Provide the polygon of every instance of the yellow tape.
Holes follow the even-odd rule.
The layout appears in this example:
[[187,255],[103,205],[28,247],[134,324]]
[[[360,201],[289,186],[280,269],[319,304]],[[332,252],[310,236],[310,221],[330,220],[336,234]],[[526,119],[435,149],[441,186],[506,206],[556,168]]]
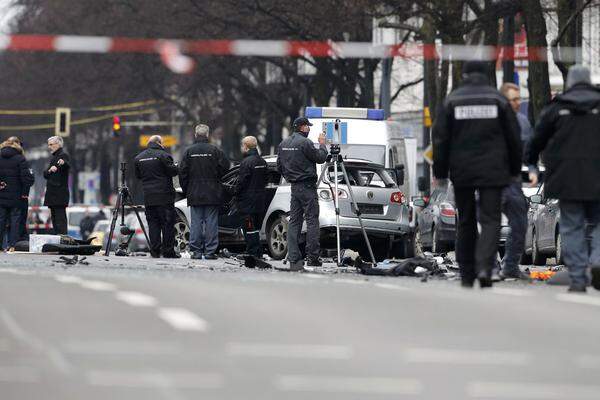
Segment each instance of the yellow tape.
[[[120,110],[140,107],[155,104],[160,103],[160,101],[154,100],[149,100],[145,101],[141,101],[137,102],[127,103],[112,105],[91,107],[89,108],[83,107],[81,111],[116,111]],[[20,110],[0,109],[0,115],[55,115],[55,109],[26,110]],[[75,107],[72,112],[78,112],[79,110]]]

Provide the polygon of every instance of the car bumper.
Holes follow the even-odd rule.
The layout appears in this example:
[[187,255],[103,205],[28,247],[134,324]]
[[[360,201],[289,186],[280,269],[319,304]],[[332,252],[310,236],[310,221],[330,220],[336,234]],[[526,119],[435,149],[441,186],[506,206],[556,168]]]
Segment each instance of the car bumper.
[[[366,231],[371,234],[392,235],[402,235],[411,232],[411,228],[407,220],[407,224],[402,224],[397,221],[391,221],[363,218],[363,224]],[[361,228],[358,218],[340,217],[340,230],[351,232],[356,231],[360,234]],[[336,220],[335,216],[325,216],[321,215],[319,221],[321,229],[336,228]]]

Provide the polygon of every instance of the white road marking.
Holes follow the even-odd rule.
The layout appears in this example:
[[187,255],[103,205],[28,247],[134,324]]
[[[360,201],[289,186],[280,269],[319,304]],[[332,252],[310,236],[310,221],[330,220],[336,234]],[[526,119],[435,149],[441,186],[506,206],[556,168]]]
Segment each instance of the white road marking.
[[398,285],[387,283],[375,283],[375,286],[381,288],[385,289],[398,290],[409,290],[406,288]]
[[106,370],[108,371],[91,371],[86,374],[86,381],[91,385],[95,386],[137,388],[163,388],[167,387],[180,388],[207,389],[217,389],[223,387],[224,383],[224,379],[222,375],[213,373],[172,373],[150,372],[134,372],[126,370],[122,371]]
[[353,358],[353,352],[351,348],[347,346],[329,345],[290,344],[253,343],[229,343],[227,346],[227,353],[232,356],[261,357],[311,359],[324,359],[347,360]]
[[53,278],[57,281],[63,283],[81,284],[82,280],[80,277],[72,275],[57,275]]
[[595,296],[591,295],[579,294],[570,294],[562,293],[556,295],[556,299],[560,301],[574,303],[579,304],[596,306],[600,306],[600,297]]
[[376,394],[417,395],[422,392],[423,386],[420,381],[413,379],[366,377],[312,376],[305,375],[283,375],[275,377],[275,385],[278,390],[285,391],[312,392]]
[[116,285],[111,283],[100,281],[90,281],[84,280],[79,283],[81,287],[86,289],[98,291],[114,291],[118,288],[117,287]]
[[78,355],[150,355],[154,356],[159,355],[177,355],[182,353],[183,349],[179,344],[166,342],[148,341],[73,341],[66,343],[62,347],[66,353]]
[[600,369],[600,356],[592,355],[580,355],[575,358],[575,363],[579,368],[588,369]]
[[367,283],[367,281],[363,280],[354,279],[344,278],[340,278],[332,280],[337,283],[342,283],[349,284],[362,285]]
[[551,400],[594,400],[598,399],[600,391],[600,386],[571,385],[563,384],[541,383],[521,382],[523,383],[499,382],[472,382],[467,385],[467,393],[469,397],[476,398],[506,399]]
[[534,292],[520,289],[505,288],[499,287],[493,287],[491,291],[493,293],[497,294],[513,296],[520,297],[530,297],[534,296]]
[[9,273],[16,273],[17,271],[16,269],[12,268],[0,268],[0,272]]
[[517,352],[461,350],[445,349],[423,348],[411,348],[404,351],[404,358],[406,362],[413,363],[426,363],[456,365],[504,365],[521,366],[531,364],[533,357],[526,353]]
[[327,277],[324,275],[313,273],[305,273],[301,276],[308,278],[317,279],[323,279]]
[[27,345],[37,351],[46,355],[57,369],[62,373],[66,375],[72,373],[72,367],[60,351],[46,344],[40,339],[23,329],[10,314],[6,309],[0,309],[0,319],[6,326],[8,330],[15,339]]
[[37,370],[28,367],[18,366],[0,366],[0,382],[17,383],[33,383],[38,382],[40,378]]
[[126,303],[132,306],[145,307],[153,307],[157,305],[158,301],[153,297],[142,293],[130,291],[119,291],[115,295],[117,299]]
[[192,312],[186,309],[173,307],[169,308],[163,308],[158,308],[158,316],[170,325],[175,329],[185,331],[195,331],[206,332],[208,329],[208,323],[204,320]]

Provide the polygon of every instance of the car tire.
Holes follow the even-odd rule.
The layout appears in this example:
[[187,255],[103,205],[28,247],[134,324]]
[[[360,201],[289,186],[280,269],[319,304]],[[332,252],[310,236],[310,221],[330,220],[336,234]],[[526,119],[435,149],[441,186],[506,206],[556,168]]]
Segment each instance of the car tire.
[[418,255],[416,251],[416,232],[410,232],[401,237],[400,239],[393,242],[390,254],[392,258],[406,259],[414,257]]
[[182,212],[176,209],[176,216],[174,228],[175,228],[175,247],[177,252],[181,253],[189,251],[190,235],[190,231],[189,224],[185,216]]
[[267,244],[269,252],[272,258],[276,260],[280,260],[286,257],[288,248],[287,243],[288,221],[285,214],[279,214],[273,221],[269,223],[267,230]]
[[449,247],[447,243],[442,243],[438,238],[438,234],[437,230],[434,225],[432,237],[432,245],[431,249],[433,254],[440,253],[445,253],[449,251]]
[[532,259],[533,265],[540,266],[546,265],[547,260],[546,256],[540,253],[537,242],[537,235],[535,231],[533,233],[532,254]]
[[562,247],[562,239],[560,233],[557,233],[556,238],[555,246],[556,250],[556,257],[555,255],[556,261],[556,265],[564,265],[564,255]]

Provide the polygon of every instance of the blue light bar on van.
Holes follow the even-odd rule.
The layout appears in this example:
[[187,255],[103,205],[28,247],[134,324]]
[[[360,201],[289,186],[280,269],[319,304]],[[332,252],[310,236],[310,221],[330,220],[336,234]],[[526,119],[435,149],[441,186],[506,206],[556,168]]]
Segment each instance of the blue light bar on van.
[[356,108],[328,107],[307,107],[305,113],[305,117],[310,118],[341,118],[358,119],[381,120],[385,120],[385,114],[384,110],[378,109]]

